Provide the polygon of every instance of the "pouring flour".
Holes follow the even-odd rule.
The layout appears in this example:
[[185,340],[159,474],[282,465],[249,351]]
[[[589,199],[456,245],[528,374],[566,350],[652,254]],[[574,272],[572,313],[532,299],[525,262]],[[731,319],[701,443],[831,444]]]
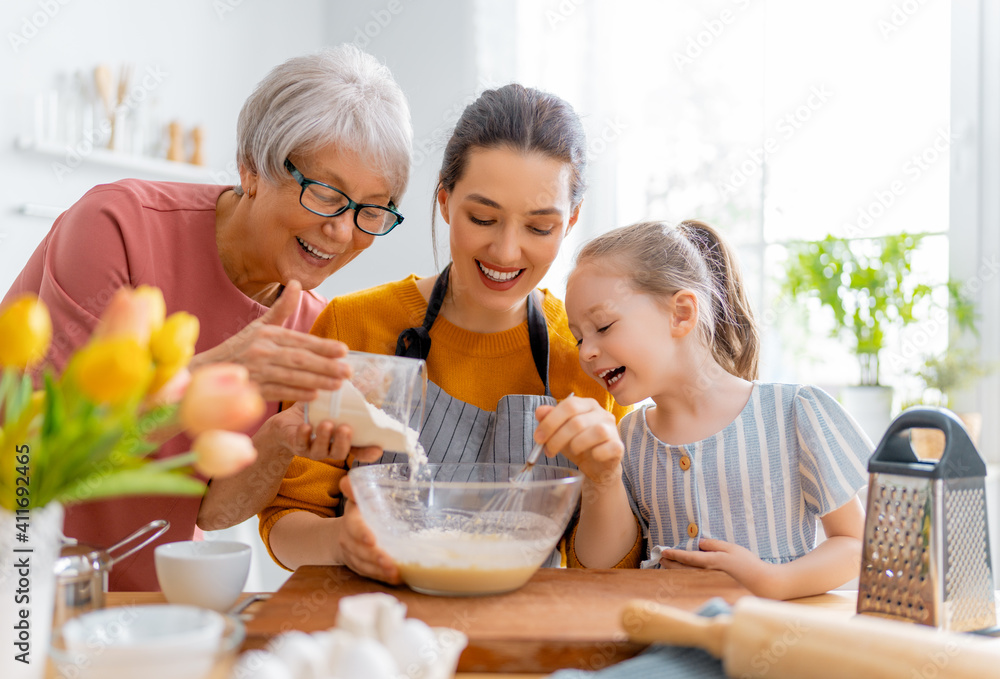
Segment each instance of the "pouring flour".
[[407,424],[413,412],[421,412],[425,387],[424,362],[412,359],[350,351],[347,359],[353,370],[351,381],[343,381],[340,389],[335,391],[320,391],[316,398],[306,405],[306,421],[331,421],[338,425],[345,424],[352,428],[352,445],[358,447],[374,446],[386,451],[406,453],[415,469],[427,462],[427,458],[418,441],[418,432]]

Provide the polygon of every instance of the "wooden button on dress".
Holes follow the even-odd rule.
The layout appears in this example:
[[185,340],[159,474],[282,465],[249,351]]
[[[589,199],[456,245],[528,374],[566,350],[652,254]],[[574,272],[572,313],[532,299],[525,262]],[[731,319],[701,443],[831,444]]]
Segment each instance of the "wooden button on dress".
[[686,471],[690,469],[691,464],[691,460],[689,456],[685,455],[679,459],[679,465],[682,470]]
[[698,536],[699,530],[698,525],[692,522],[688,524],[687,531],[689,537],[694,538]]

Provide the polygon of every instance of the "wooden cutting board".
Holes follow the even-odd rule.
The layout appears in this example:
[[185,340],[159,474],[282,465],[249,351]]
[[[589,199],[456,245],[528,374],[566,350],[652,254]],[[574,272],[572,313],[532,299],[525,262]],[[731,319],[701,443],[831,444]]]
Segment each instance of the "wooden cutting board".
[[612,570],[540,569],[522,589],[505,595],[462,598],[436,597],[415,593],[404,586],[392,587],[358,576],[345,567],[308,566],[298,569],[247,624],[247,638],[243,648],[260,648],[272,637],[289,630],[315,631],[334,627],[339,598],[362,593],[388,592],[407,604],[408,616],[418,618],[431,625],[458,629],[469,637],[469,645],[462,654],[458,669],[463,672],[549,672],[563,668],[599,669],[635,655],[647,645],[629,641],[619,623],[622,610],[629,599],[644,598],[693,612],[712,597],[721,597],[731,604],[748,592],[727,574],[717,571],[691,570]]

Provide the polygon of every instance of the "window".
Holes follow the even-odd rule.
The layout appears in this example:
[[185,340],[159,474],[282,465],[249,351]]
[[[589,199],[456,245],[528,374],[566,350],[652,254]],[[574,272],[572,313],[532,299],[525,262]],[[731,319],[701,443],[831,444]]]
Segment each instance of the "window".
[[[908,3],[855,0],[823,4],[778,0],[716,0],[709,2],[641,0],[625,3],[608,0],[546,2],[518,1],[513,12],[482,1],[485,32],[477,42],[485,81],[502,82],[512,79],[555,92],[584,112],[591,146],[591,186],[574,240],[578,243],[607,228],[649,218],[677,221],[693,216],[718,226],[741,251],[744,269],[765,333],[762,379],[837,385],[856,380],[857,362],[839,341],[829,339],[821,317],[809,328],[807,338],[781,331],[782,312],[771,272],[780,271],[786,242],[832,235],[860,238],[910,231],[938,234],[926,239],[914,266],[922,280],[942,283],[948,275],[951,23],[949,3]],[[883,367],[883,382],[896,385],[914,368],[897,361]],[[545,283],[561,293],[571,253],[567,251]],[[944,348],[947,328],[936,324],[923,348]],[[801,346],[794,362],[786,357]],[[504,28],[515,28],[507,41]]]

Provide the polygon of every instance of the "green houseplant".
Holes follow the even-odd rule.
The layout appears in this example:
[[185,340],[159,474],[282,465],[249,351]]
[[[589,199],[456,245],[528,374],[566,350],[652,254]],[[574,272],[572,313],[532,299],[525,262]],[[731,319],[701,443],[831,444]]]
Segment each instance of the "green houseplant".
[[994,367],[980,362],[976,353],[969,349],[951,348],[941,353],[925,357],[921,368],[915,373],[923,388],[919,403],[944,407],[950,407],[954,393],[969,386],[979,378],[987,376],[993,371]]
[[[950,408],[954,408],[955,404],[953,398],[956,392],[972,385],[975,381],[992,373],[998,367],[993,364],[985,364],[981,362],[976,352],[970,349],[951,347],[942,353],[926,356],[921,367],[915,374],[921,386],[918,398],[906,405],[929,405]],[[957,412],[956,415],[962,420],[974,444],[978,445],[982,422],[981,412]],[[930,444],[936,450],[944,444],[943,440]]]
[[914,311],[932,292],[931,286],[911,281],[913,255],[923,239],[923,234],[902,234],[855,240],[829,236],[821,240],[788,244],[788,260],[781,291],[792,300],[803,301],[816,297],[822,307],[832,311],[835,323],[830,335],[846,341],[857,357],[860,370],[860,386],[879,386],[879,356],[885,344],[887,328],[891,326],[901,329],[915,321]]
[[888,340],[913,323],[927,319],[929,309],[941,302],[934,293],[943,287],[947,288],[949,310],[946,318],[953,319],[961,330],[974,329],[974,309],[955,281],[933,286],[918,280],[912,269],[914,256],[926,235],[905,233],[860,239],[850,239],[828,236],[822,240],[790,243],[787,247],[788,257],[781,289],[785,298],[804,307],[809,300],[818,299],[820,308],[832,312],[834,323],[830,335],[844,342],[857,358],[859,370],[858,388],[846,388],[842,396],[849,411],[857,417],[872,438],[877,440],[888,423],[891,413],[892,390],[880,383],[880,359]]

